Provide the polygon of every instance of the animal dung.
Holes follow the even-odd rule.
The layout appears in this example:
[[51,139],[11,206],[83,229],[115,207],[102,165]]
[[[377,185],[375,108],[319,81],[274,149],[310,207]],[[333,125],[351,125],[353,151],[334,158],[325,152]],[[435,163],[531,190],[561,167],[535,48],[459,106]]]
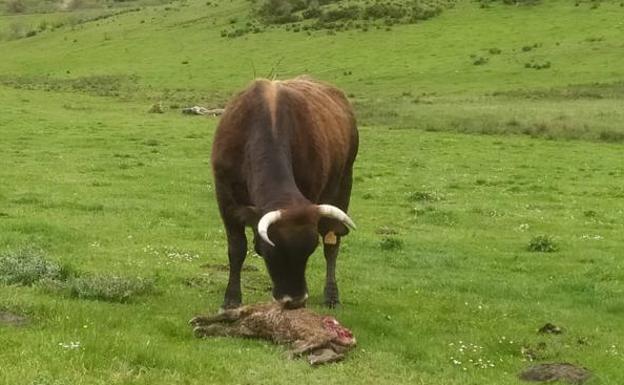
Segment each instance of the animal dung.
[[526,381],[541,382],[565,381],[570,384],[577,385],[581,385],[591,377],[591,372],[584,368],[567,363],[548,363],[531,366],[520,373],[518,377],[522,380]]
[[269,303],[243,306],[236,309],[230,309],[214,316],[196,316],[189,322],[192,326],[195,337],[202,338],[216,336],[256,338],[268,340],[278,344],[288,345],[290,357],[306,357],[311,366],[340,361],[345,358],[345,353],[353,348],[356,344],[356,340],[351,331],[343,326],[333,316],[320,315],[306,308],[292,309],[285,309],[278,303]]
[[551,323],[547,323],[537,331],[541,334],[560,334],[563,332],[561,328]]

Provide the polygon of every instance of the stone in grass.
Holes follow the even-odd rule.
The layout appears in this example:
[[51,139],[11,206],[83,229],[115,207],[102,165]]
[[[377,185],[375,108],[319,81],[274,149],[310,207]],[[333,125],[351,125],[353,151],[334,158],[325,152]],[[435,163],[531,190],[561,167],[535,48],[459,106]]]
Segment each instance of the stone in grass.
[[521,380],[536,382],[545,382],[564,381],[570,384],[581,385],[591,377],[591,372],[585,368],[580,367],[567,363],[546,363],[532,366],[521,372],[518,376]]
[[333,316],[322,316],[306,308],[294,309],[286,309],[277,303],[249,305],[234,309],[227,310],[215,316],[198,316],[190,320],[195,336],[200,337],[219,336],[257,338],[268,340],[278,344],[284,344],[290,347],[290,356],[295,357],[306,356],[309,363],[315,365],[339,361],[345,358],[345,353],[356,345],[356,340],[351,331],[343,326]]

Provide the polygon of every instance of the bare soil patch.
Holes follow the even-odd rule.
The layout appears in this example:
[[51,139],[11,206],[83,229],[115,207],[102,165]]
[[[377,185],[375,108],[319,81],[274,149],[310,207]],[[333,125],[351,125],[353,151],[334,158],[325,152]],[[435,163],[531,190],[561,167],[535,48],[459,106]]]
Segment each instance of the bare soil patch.
[[28,319],[26,317],[15,314],[4,310],[0,310],[0,325],[18,326],[22,326],[28,323]]

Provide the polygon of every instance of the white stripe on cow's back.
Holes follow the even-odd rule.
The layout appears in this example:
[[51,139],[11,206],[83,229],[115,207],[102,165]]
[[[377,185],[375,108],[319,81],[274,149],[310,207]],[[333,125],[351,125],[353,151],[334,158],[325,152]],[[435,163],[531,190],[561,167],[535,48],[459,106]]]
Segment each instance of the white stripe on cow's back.
[[277,137],[278,133],[276,132],[277,128],[276,115],[277,111],[277,97],[279,85],[280,81],[273,80],[267,83],[264,94],[267,102],[270,113],[271,121],[271,130],[274,137]]

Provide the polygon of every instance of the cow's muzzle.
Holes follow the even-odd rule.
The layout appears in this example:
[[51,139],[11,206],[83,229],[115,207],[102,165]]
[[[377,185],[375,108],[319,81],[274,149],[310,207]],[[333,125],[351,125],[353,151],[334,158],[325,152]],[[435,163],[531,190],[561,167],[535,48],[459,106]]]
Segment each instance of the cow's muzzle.
[[273,299],[277,302],[285,309],[295,309],[305,307],[306,302],[308,298],[308,294],[307,293],[302,296],[297,298],[294,298],[288,295],[284,296],[279,299]]

